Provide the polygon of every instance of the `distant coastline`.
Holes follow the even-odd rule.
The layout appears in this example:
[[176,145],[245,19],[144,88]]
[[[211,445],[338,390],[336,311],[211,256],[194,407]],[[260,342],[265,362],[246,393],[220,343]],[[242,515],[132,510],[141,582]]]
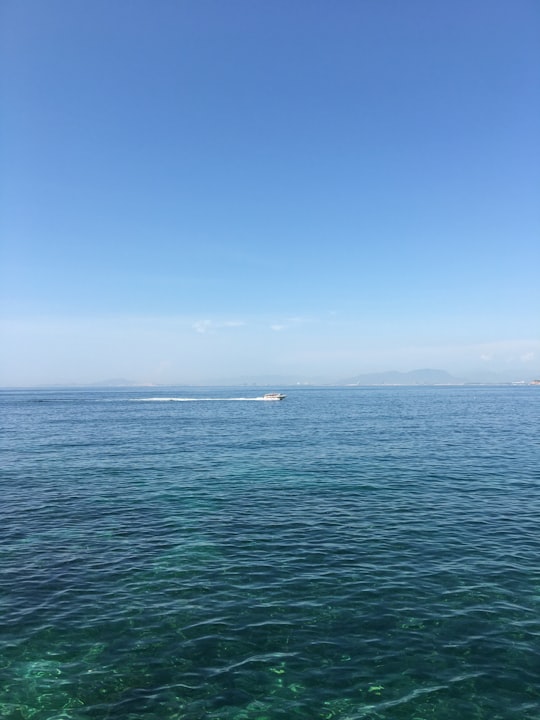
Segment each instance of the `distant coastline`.
[[270,381],[261,380],[248,382],[244,381],[204,382],[199,383],[187,382],[149,383],[124,381],[120,382],[66,383],[0,386],[0,391],[31,390],[141,390],[179,387],[190,388],[238,388],[258,390],[291,389],[345,389],[409,387],[449,387],[473,388],[484,387],[540,387],[540,379],[488,381],[474,381],[455,379],[439,382],[408,378],[397,379],[393,378],[379,379],[370,376],[360,377],[350,381],[327,382],[315,381],[296,381],[289,379],[285,379]]

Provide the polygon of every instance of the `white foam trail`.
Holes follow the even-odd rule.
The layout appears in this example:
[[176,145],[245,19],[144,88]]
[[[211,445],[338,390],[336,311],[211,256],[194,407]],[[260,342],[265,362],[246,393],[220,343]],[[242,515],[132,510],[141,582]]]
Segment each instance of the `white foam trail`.
[[206,402],[213,401],[217,402],[228,401],[263,401],[266,399],[262,397],[242,397],[220,398],[201,398],[179,397],[156,397],[154,398],[133,398],[132,401],[137,402]]

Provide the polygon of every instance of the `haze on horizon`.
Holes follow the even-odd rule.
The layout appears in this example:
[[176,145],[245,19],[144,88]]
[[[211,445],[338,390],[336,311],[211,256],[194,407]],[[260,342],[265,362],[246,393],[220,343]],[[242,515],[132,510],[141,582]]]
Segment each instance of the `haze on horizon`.
[[3,114],[0,386],[87,383],[120,376],[140,383],[183,384],[271,376],[326,382],[374,371],[442,368],[459,377],[525,379],[540,376],[540,203],[540,7],[535,0],[481,0],[434,3],[429,0],[342,2],[190,2],[135,0],[129,3],[5,0],[1,12]]

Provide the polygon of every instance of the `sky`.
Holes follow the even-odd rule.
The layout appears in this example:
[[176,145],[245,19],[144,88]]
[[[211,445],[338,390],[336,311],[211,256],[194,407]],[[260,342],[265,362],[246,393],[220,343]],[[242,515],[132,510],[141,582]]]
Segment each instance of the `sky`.
[[366,372],[440,367],[461,377],[522,379],[540,377],[540,5],[536,0],[339,0],[91,0],[4,0],[1,10],[1,118],[0,386],[88,383],[119,377],[140,383],[185,384],[248,381],[270,376],[293,382],[334,382]]

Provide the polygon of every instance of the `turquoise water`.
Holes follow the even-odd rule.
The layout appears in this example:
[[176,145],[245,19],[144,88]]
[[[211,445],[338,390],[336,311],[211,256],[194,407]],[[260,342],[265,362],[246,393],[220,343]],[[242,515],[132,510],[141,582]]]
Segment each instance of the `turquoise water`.
[[245,389],[162,389],[13,391],[0,393],[2,440],[0,527],[0,717],[12,720],[86,719],[265,720],[455,720],[540,719],[540,389],[535,387],[292,389],[283,403],[254,401],[260,392]]

